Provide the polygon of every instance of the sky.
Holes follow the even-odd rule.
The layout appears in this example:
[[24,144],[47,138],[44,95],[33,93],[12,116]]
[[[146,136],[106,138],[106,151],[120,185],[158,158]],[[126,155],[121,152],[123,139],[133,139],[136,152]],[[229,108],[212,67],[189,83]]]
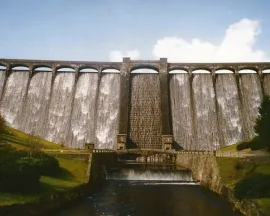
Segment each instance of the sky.
[[38,59],[61,60],[106,61],[122,61],[122,57],[129,57],[133,60],[153,60],[166,57],[169,62],[221,62],[270,61],[270,0],[264,0],[142,0],[23,0],[0,0],[0,58]]

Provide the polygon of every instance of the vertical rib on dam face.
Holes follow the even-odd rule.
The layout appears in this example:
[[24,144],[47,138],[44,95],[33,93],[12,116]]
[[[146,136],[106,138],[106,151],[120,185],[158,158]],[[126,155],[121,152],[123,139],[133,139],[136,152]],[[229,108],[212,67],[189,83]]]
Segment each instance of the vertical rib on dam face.
[[97,118],[96,139],[96,144],[97,142],[96,148],[100,148],[111,149],[115,147],[116,143],[116,138],[118,131],[118,122],[119,118],[118,113],[119,108],[120,80],[120,74],[104,74],[101,79],[101,82],[99,88],[97,111],[96,118]]
[[246,140],[253,138],[255,135],[253,128],[255,124],[255,121],[259,114],[258,109],[260,105],[261,100],[262,96],[262,91],[260,82],[258,74],[240,74],[239,85],[240,83],[240,91],[242,102],[242,111],[243,119],[244,133],[244,137],[242,137]]
[[1,98],[2,93],[5,80],[5,74],[6,72],[5,71],[0,69],[0,96]]
[[85,73],[80,75],[76,87],[73,105],[73,109],[71,117],[71,124],[68,139],[68,146],[75,148],[84,148],[84,143],[95,143],[95,103],[97,91],[98,77],[98,73]]
[[174,139],[177,144],[183,148],[187,150],[192,150],[194,141],[194,128],[192,116],[193,116],[191,103],[190,82],[188,74],[174,74],[170,79],[170,89],[172,117],[173,131]]
[[216,80],[216,93],[218,108],[218,115],[220,134],[219,134],[221,142],[223,146],[230,145],[238,142],[242,140],[243,136],[242,135],[242,127],[241,110],[240,105],[241,107],[240,100],[236,80],[235,74],[218,74]]
[[135,144],[137,148],[160,149],[161,147],[161,126],[160,89],[160,82],[158,74],[131,74],[131,96],[130,100],[129,131],[129,137],[131,142]]
[[192,85],[193,92],[194,96],[194,101],[195,121],[196,125],[195,128],[198,142],[196,147],[194,146],[195,150],[210,150],[218,148],[220,146],[219,139],[218,129],[217,114],[215,103],[215,95],[213,83],[211,74],[194,74]]
[[8,78],[7,81],[4,91],[3,97],[1,103],[1,113],[8,124],[17,129],[22,129],[25,127],[22,123],[22,113],[24,105],[24,98],[27,90],[28,76],[28,72],[24,71],[13,71]]
[[265,94],[270,95],[270,73],[265,73],[264,76],[263,81],[263,85],[265,93]]

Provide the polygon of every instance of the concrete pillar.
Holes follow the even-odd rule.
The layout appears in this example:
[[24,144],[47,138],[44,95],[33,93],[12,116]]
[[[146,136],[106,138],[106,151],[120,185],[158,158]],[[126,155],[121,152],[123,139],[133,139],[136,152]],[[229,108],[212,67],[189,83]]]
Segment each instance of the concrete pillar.
[[29,80],[31,80],[31,79],[34,74],[34,69],[33,65],[30,65],[29,68],[29,73],[28,71],[29,75]]
[[75,69],[75,87],[79,78],[79,68],[78,65]]
[[52,85],[54,81],[56,76],[57,70],[56,72],[56,67],[54,64],[52,67]]
[[6,67],[6,77],[7,79],[10,75],[12,71],[11,66],[9,63]]
[[130,95],[130,58],[123,58],[123,61],[122,66],[120,72],[120,106],[119,115],[120,113],[119,120],[119,134],[123,135],[128,134],[128,119]]
[[161,58],[160,61],[159,75],[160,81],[160,88],[161,108],[161,112],[162,118],[161,116],[162,126],[162,135],[172,135],[172,131],[170,109],[169,89],[169,85],[168,72],[167,58]]

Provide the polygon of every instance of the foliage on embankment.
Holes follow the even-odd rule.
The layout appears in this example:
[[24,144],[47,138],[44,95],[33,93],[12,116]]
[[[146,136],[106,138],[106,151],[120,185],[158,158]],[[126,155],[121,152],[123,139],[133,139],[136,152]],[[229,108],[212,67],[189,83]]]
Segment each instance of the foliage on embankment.
[[270,166],[270,157],[251,157],[249,158],[217,158],[218,165],[220,170],[220,175],[224,184],[228,187],[233,190],[234,195],[237,199],[251,201],[257,203],[260,211],[266,215],[270,214]]
[[3,142],[0,146],[0,191],[13,192],[20,192],[35,191],[39,184],[40,175],[56,176],[60,169],[58,161],[56,159],[41,152],[37,152],[30,154],[26,151],[20,150],[21,151],[16,150]]
[[48,155],[41,150],[46,149],[60,150],[64,148],[56,144],[22,132],[6,126],[4,121],[0,116],[0,198],[0,208],[3,206],[19,203],[26,203],[31,202],[47,195],[73,188],[85,183],[88,181],[87,173],[88,163],[85,159],[76,158],[70,159],[65,158],[59,155],[55,156],[52,154]]

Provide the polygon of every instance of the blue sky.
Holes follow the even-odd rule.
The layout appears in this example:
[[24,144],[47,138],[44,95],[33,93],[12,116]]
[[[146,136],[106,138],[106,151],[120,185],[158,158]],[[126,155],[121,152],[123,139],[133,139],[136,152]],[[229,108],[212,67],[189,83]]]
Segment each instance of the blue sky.
[[209,0],[169,0],[165,1],[156,0],[25,0],[0,0],[0,58],[54,59],[64,60],[117,61],[128,54],[134,59],[155,59],[161,57],[167,57],[172,61],[265,61],[269,59],[270,53],[270,42],[269,38],[270,32],[270,0],[229,0],[225,1]]

